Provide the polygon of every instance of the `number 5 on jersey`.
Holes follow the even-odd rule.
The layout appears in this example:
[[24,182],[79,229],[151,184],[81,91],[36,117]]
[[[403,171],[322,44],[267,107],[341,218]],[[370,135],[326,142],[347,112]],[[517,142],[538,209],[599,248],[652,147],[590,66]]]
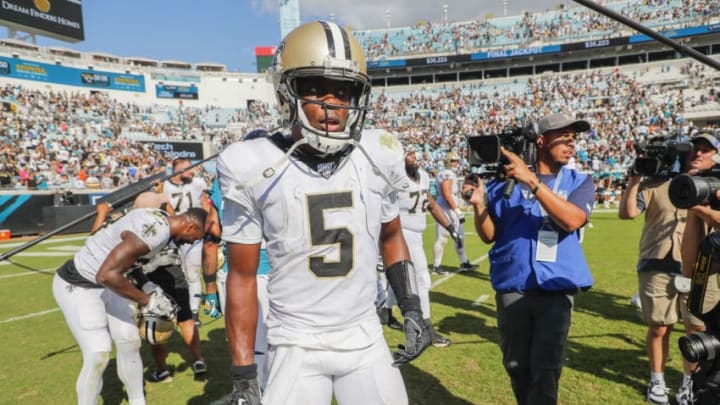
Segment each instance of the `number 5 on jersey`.
[[342,277],[347,275],[354,266],[354,234],[346,227],[338,227],[328,228],[325,219],[325,209],[351,208],[353,204],[352,191],[344,192],[310,195],[306,196],[309,216],[310,230],[310,242],[313,249],[321,246],[334,245],[338,247],[339,256],[337,260],[329,261],[325,255],[313,255],[308,258],[309,269],[319,277]]

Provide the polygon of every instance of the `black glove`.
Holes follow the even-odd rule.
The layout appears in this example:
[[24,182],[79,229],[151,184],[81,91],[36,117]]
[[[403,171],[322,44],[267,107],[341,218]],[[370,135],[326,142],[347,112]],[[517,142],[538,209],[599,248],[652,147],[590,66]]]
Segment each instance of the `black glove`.
[[233,391],[229,394],[218,400],[211,402],[210,405],[234,405],[238,404],[247,405],[261,405],[261,396],[259,385],[257,378],[256,364],[245,366],[232,366],[231,371],[233,386]]
[[453,224],[451,222],[446,229],[448,232],[450,236],[454,241],[457,248],[460,249],[463,247],[463,240],[462,236],[458,233]]
[[394,360],[393,365],[397,366],[408,363],[419,356],[425,349],[431,345],[431,333],[424,321],[421,312],[415,310],[411,310],[403,314],[404,318],[404,323],[403,328],[406,339],[406,345],[398,345],[398,351],[394,353]]

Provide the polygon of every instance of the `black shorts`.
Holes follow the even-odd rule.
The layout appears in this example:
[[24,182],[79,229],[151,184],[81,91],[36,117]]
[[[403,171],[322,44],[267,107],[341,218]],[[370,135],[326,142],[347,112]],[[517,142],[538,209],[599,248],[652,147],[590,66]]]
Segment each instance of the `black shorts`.
[[180,307],[177,315],[177,321],[181,322],[192,319],[192,313],[190,307],[189,292],[187,282],[181,267],[177,266],[165,266],[159,268],[154,271],[147,274],[148,279],[163,289],[175,302]]

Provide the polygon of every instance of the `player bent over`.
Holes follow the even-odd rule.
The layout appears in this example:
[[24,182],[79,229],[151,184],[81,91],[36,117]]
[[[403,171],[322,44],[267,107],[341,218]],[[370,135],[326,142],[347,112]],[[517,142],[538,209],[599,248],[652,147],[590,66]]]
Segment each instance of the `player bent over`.
[[206,212],[195,208],[182,215],[170,216],[160,210],[146,209],[136,209],[88,237],[82,249],[70,260],[58,269],[53,281],[53,294],[83,355],[83,365],[76,384],[78,404],[96,404],[102,385],[102,375],[109,361],[112,343],[116,344],[118,377],[125,384],[130,405],[145,404],[143,388],[143,367],[139,352],[140,344],[139,330],[135,322],[135,302],[141,306],[141,312],[162,316],[172,316],[176,308],[167,296],[157,290],[147,293],[136,288],[125,275],[137,259],[153,256],[171,241],[178,243],[189,243],[202,238],[204,234]]

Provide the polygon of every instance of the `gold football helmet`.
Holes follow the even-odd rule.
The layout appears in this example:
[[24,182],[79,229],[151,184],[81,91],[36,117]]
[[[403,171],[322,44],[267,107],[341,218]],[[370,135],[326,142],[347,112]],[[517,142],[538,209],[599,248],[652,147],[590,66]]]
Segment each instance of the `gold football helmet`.
[[460,161],[459,155],[455,152],[453,151],[449,151],[446,157],[447,164],[453,161]]
[[151,344],[166,344],[174,332],[177,325],[176,317],[162,317],[146,314],[140,314],[138,321],[138,326],[141,338]]
[[[302,135],[311,147],[322,153],[332,154],[341,150],[352,140],[359,140],[364,122],[365,115],[368,109],[371,84],[367,74],[366,63],[362,47],[349,31],[332,22],[316,21],[301,25],[286,36],[276,50],[275,57],[269,72],[272,79],[284,125],[291,127],[299,123],[302,127]],[[302,99],[298,92],[298,80],[332,80],[352,83],[350,106],[326,103],[322,101]],[[344,129],[336,132],[323,131],[312,127],[302,109],[302,103],[309,102],[320,104],[325,109],[349,109],[347,121]]]

